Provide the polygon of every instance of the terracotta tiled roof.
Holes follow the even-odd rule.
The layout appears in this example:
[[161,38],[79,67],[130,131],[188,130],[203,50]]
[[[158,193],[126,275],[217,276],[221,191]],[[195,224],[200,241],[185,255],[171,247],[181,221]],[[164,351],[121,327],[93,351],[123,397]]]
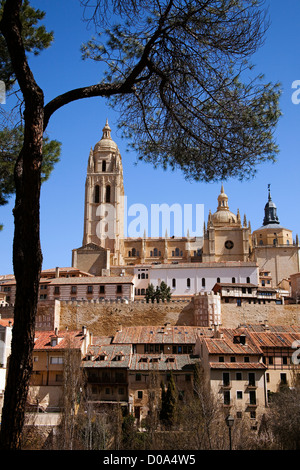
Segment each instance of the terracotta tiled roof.
[[[234,329],[224,329],[224,328],[219,331],[224,336],[217,338],[211,338],[203,337],[203,341],[206,345],[209,354],[239,355],[262,355],[262,351],[257,342],[252,340],[250,335],[245,333],[246,330],[242,328]],[[238,339],[241,335],[246,335],[246,340],[244,345]]]
[[[117,345],[105,344],[103,345],[93,345],[89,347],[87,353],[83,359],[82,364],[83,368],[128,368],[130,364],[131,356],[131,346],[127,345]],[[120,355],[124,356],[122,360],[117,360]]]
[[251,333],[251,338],[262,348],[291,348],[293,342],[300,339],[300,333],[286,332],[258,332],[256,333]]
[[233,363],[229,362],[220,363],[214,362],[210,362],[209,366],[210,366],[211,369],[220,369],[233,370],[231,369],[238,370],[243,369],[243,370],[247,369],[247,370],[251,369],[254,370],[258,369],[263,370],[267,369],[267,366],[264,364],[259,362],[255,362],[251,363],[251,362],[247,363],[237,362]]
[[57,337],[60,339],[56,345],[54,346],[51,345],[51,339],[57,336],[54,331],[35,331],[35,339],[34,350],[57,350],[73,348],[77,349],[81,348],[82,343],[84,336],[81,330],[77,331],[69,331],[63,330],[65,331],[58,331]]
[[91,277],[84,277],[54,278],[50,280],[50,285],[79,284],[89,284],[87,285],[96,284],[126,284],[130,283],[133,284],[133,276],[95,276]]
[[[0,319],[0,325],[4,327],[11,326],[13,326],[13,318],[9,318],[11,319]],[[11,325],[8,324],[11,323]]]
[[166,325],[162,326],[148,326],[126,327],[116,333],[112,343],[131,344],[146,344],[150,343],[169,344],[195,344],[197,336],[201,334],[212,335],[212,330],[208,328],[202,327],[180,326],[173,326]]

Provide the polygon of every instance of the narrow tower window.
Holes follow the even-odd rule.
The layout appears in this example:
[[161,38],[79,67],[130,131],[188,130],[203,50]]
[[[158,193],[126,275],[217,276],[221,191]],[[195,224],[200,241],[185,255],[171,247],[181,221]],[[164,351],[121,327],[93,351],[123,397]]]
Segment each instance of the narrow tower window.
[[99,203],[100,201],[100,190],[99,185],[96,185],[95,188],[94,201],[95,203]]
[[108,186],[106,186],[106,203],[110,203],[111,201],[111,188],[108,184]]
[[102,172],[106,172],[106,162],[104,159],[102,162]]

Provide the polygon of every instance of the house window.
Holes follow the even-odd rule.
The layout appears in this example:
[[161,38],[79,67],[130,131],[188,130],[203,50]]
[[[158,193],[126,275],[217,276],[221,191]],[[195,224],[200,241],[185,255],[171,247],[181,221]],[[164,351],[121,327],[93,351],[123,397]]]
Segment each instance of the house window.
[[236,375],[236,379],[237,381],[241,381],[242,379],[242,373],[241,372],[237,372]]
[[247,283],[250,283],[250,277],[247,277]]
[[244,358],[244,362],[247,363],[251,362],[250,361],[249,356],[245,356]]
[[251,372],[252,373],[249,373],[248,377],[249,381],[249,385],[251,386],[255,386],[255,373]]
[[223,364],[224,360],[224,356],[220,356],[219,358],[219,362],[222,362]]
[[138,391],[137,393],[138,399],[142,399],[143,397],[143,391]]
[[122,293],[122,285],[117,285],[117,291],[118,295],[120,293]]
[[281,373],[280,376],[280,381],[281,385],[286,385],[287,383],[287,377],[285,373]]
[[238,398],[236,399],[242,399],[243,397],[243,392],[241,391],[237,391],[236,397]]
[[230,391],[226,390],[225,392],[224,390],[224,405],[230,405]]
[[54,289],[54,293],[55,295],[59,295],[60,293],[60,287],[59,286],[55,286]]
[[236,281],[235,277],[232,277],[232,283],[235,283]]
[[137,381],[141,381],[141,374],[139,373],[137,373],[135,377],[136,382]]
[[87,292],[88,294],[92,294],[93,292],[93,286],[88,286],[87,288]]
[[202,278],[202,287],[205,287],[205,278]]
[[77,292],[77,286],[71,286],[71,292],[72,294],[76,294]]
[[176,280],[174,277],[172,280],[172,288],[176,288]]
[[105,286],[104,285],[100,285],[99,289],[99,293],[102,294],[106,293],[105,292]]
[[63,364],[64,360],[63,362],[63,357],[55,356],[54,357],[50,357],[50,364]]
[[218,283],[222,282],[220,281],[220,277],[217,278],[217,283]]
[[191,285],[190,278],[187,278],[187,288],[190,288]]
[[229,386],[230,382],[230,376],[229,372],[223,372],[223,385],[225,386]]
[[95,186],[94,197],[94,201],[95,203],[99,203],[100,201],[100,189],[99,185],[97,185]]

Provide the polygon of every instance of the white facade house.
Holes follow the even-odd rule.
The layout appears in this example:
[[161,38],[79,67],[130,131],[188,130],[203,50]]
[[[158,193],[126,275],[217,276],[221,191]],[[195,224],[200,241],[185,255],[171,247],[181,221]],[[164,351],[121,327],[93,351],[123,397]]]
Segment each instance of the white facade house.
[[173,296],[192,296],[201,292],[211,292],[216,283],[249,283],[258,285],[259,279],[259,274],[258,265],[254,262],[226,261],[228,262],[190,263],[166,264],[156,264],[144,266],[135,266],[135,295],[144,295],[144,291],[151,283],[156,287],[163,281],[170,287]]
[[0,322],[0,416],[1,412],[3,403],[4,392],[6,383],[7,360],[11,352],[12,328],[12,321],[3,319]]

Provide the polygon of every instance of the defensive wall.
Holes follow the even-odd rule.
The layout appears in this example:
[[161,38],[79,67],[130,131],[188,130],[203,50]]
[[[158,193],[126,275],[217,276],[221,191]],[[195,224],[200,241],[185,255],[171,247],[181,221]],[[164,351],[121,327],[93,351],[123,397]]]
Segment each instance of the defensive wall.
[[[195,310],[193,300],[183,299],[185,300],[174,300],[164,303],[148,303],[144,301],[133,301],[128,303],[121,301],[103,301],[95,302],[83,301],[77,302],[67,301],[39,302],[36,328],[40,330],[47,330],[57,328],[81,329],[84,324],[95,336],[113,335],[120,327],[150,325],[162,325],[168,322],[172,325],[200,325],[195,320]],[[239,307],[233,304],[221,303],[221,323],[223,327],[233,328],[245,323],[267,323],[271,325],[300,325],[300,305],[290,304],[281,305],[273,304],[243,304]],[[0,312],[1,318],[13,318],[13,307],[1,307]]]

